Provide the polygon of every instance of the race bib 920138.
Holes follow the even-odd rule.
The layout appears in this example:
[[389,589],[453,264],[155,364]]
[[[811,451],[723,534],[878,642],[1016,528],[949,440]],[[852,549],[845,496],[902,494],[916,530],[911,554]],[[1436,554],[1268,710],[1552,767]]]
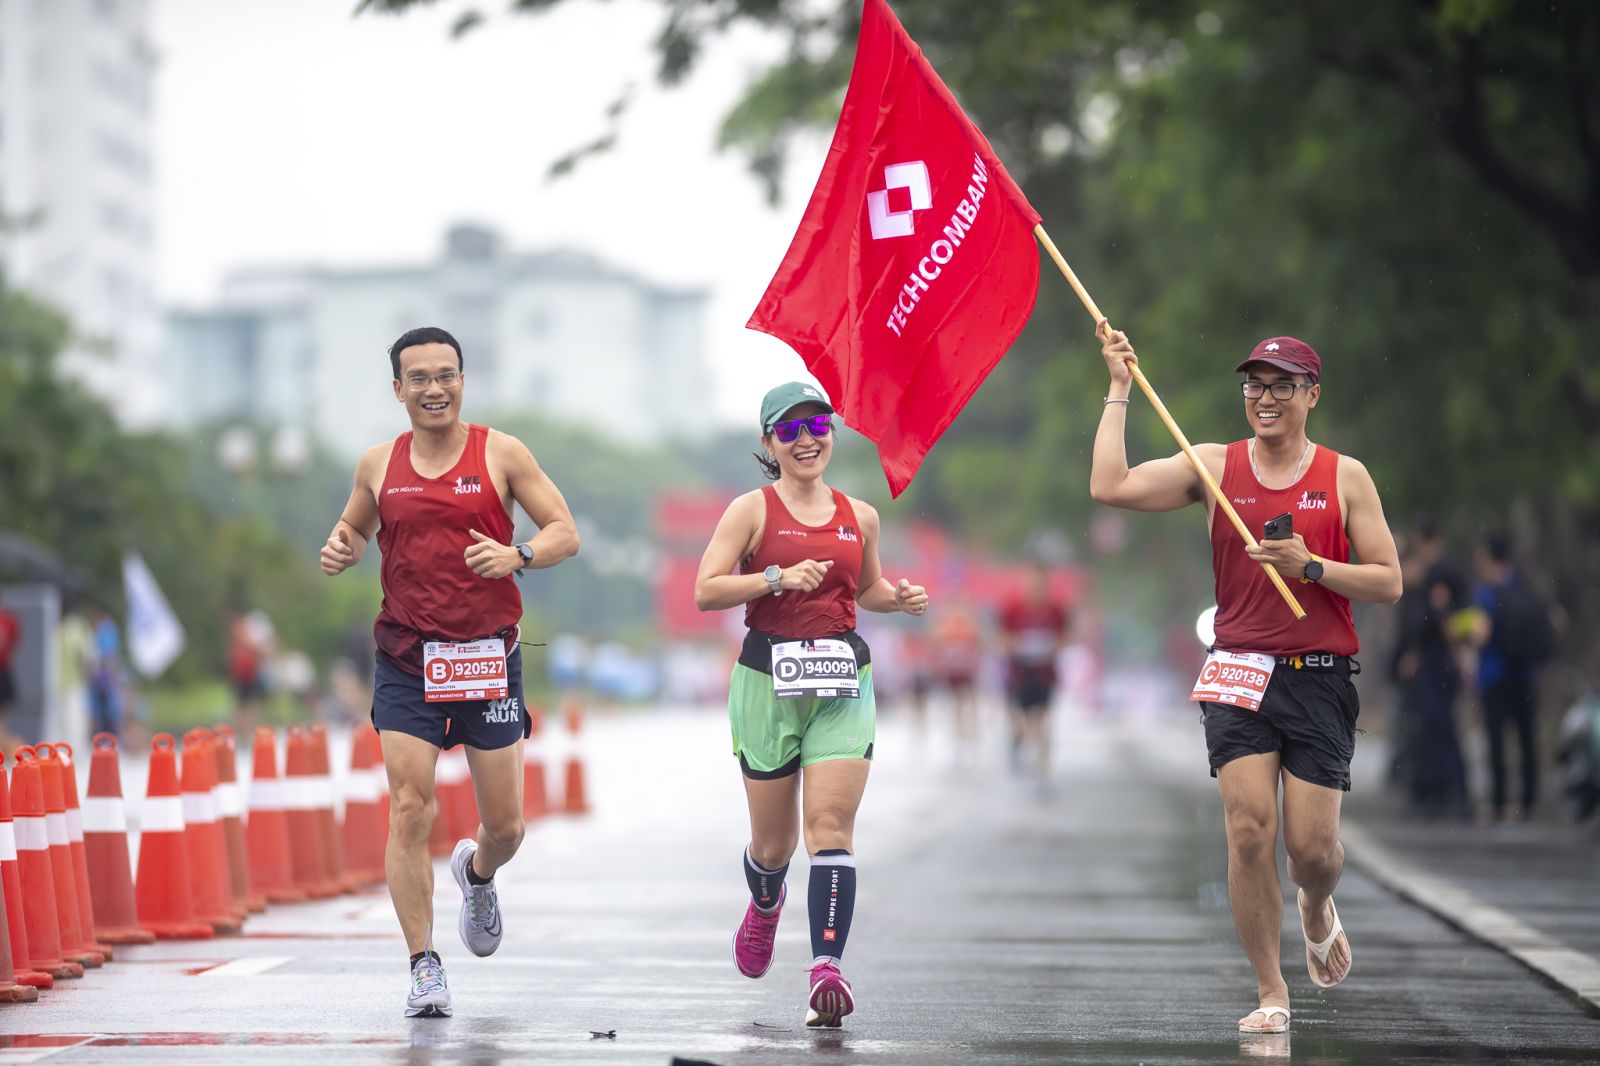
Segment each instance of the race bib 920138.
[[833,638],[814,639],[779,642],[772,645],[772,678],[775,697],[779,699],[820,698],[859,698],[859,670],[853,648],[845,641]]
[[1214,650],[1208,656],[1190,697],[1190,701],[1204,701],[1236,706],[1253,711],[1258,711],[1275,665],[1275,658],[1268,654]]

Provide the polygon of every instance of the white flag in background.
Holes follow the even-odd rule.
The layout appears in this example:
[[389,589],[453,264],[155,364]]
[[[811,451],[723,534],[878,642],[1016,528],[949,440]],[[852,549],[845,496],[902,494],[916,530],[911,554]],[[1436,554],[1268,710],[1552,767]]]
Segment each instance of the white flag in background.
[[128,608],[127,645],[130,659],[135,668],[147,678],[155,678],[177,657],[184,647],[186,634],[142,558],[136,553],[131,552],[124,556],[123,569],[125,595]]

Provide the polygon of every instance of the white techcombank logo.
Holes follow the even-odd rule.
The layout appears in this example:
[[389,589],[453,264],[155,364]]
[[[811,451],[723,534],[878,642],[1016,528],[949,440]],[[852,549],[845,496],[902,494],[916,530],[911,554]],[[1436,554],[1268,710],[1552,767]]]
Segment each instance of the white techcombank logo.
[[[870,227],[874,239],[909,236],[914,230],[913,212],[931,207],[931,189],[926,165],[921,161],[887,165],[884,172],[886,184],[884,189],[868,193],[867,199]],[[889,207],[889,193],[896,188],[906,188],[910,196],[910,207],[903,211],[891,211]]]

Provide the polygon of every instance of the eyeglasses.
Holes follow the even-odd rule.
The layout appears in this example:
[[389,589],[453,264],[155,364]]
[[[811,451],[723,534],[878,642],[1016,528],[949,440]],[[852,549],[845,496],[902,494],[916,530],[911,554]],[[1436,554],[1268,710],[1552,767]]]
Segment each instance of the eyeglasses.
[[814,438],[822,438],[830,433],[832,426],[830,414],[818,414],[802,418],[776,422],[770,427],[780,442],[787,444],[793,443],[798,439],[802,426]]
[[1297,389],[1311,389],[1315,384],[1301,384],[1284,381],[1275,382],[1270,384],[1251,380],[1241,382],[1242,395],[1248,399],[1260,399],[1269,389],[1274,399],[1281,401],[1293,400]]
[[458,370],[448,369],[433,375],[418,373],[408,374],[404,380],[407,387],[414,392],[425,391],[434,381],[443,388],[450,388],[457,384],[463,376]]

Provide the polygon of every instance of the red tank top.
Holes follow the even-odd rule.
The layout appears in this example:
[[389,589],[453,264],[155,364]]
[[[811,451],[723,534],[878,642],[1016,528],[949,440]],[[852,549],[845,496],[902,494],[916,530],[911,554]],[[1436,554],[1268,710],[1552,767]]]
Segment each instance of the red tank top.
[[[1211,528],[1212,553],[1218,609],[1215,619],[1215,646],[1227,650],[1289,655],[1313,651],[1355,655],[1359,646],[1348,599],[1318,584],[1285,577],[1285,582],[1307,613],[1303,620],[1296,620],[1261,566],[1248,556],[1238,532],[1223,514],[1215,513]],[[1258,482],[1251,468],[1247,440],[1228,444],[1221,489],[1245,525],[1259,540],[1265,520],[1286,512],[1292,515],[1293,531],[1303,537],[1310,552],[1326,560],[1349,562],[1350,552],[1337,491],[1338,452],[1319,444],[1308,469],[1296,483],[1282,490],[1267,489]]]
[[421,673],[420,643],[426,639],[464,641],[502,633],[518,624],[522,613],[521,596],[513,575],[490,582],[471,572],[462,555],[473,542],[470,530],[475,529],[504,544],[510,541],[514,525],[492,482],[486,460],[487,427],[468,424],[468,441],[456,465],[439,478],[425,478],[416,472],[410,460],[412,432],[401,434],[394,442],[379,496],[382,606],[373,631],[379,649],[413,673]]
[[834,490],[835,513],[829,522],[821,526],[806,526],[793,517],[771,485],[763,488],[766,513],[762,538],[751,555],[741,562],[740,573],[760,573],[773,564],[786,568],[808,559],[834,562],[818,588],[809,592],[786,590],[779,596],[765,595],[746,604],[745,621],[750,629],[791,639],[830,637],[854,628],[856,619],[856,597],[863,555],[861,532],[853,509],[846,495]]

